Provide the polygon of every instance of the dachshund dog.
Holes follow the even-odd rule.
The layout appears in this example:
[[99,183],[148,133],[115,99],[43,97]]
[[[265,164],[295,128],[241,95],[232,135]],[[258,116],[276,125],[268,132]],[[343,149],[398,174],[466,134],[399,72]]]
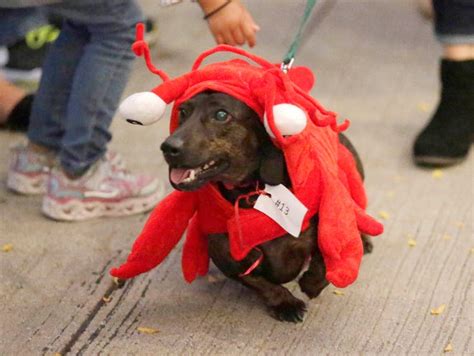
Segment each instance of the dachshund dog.
[[[233,204],[238,200],[239,208],[252,208],[257,197],[237,200],[239,197],[267,184],[274,185],[282,184],[289,188],[291,184],[282,152],[274,146],[255,112],[242,102],[228,95],[221,93],[209,91],[198,94],[179,106],[179,126],[172,135],[165,140],[161,146],[165,159],[169,166],[169,179],[175,189],[183,191],[193,191],[210,182],[216,184],[224,198]],[[229,278],[236,280],[257,292],[276,319],[285,321],[298,322],[302,320],[306,310],[305,303],[294,296],[282,285],[297,278],[309,262],[309,266],[298,281],[301,289],[309,298],[316,298],[328,284],[324,262],[316,240],[318,218],[316,214],[308,228],[297,239],[288,234],[262,244],[253,249],[242,261],[236,261],[231,256],[227,234],[214,234],[208,236],[209,255],[214,264]],[[340,134],[340,141],[348,148],[355,158],[359,172],[363,176],[362,164],[354,148],[346,137]],[[372,244],[363,234],[364,253],[371,252]],[[261,260],[260,264],[248,274],[245,273],[257,260]]]

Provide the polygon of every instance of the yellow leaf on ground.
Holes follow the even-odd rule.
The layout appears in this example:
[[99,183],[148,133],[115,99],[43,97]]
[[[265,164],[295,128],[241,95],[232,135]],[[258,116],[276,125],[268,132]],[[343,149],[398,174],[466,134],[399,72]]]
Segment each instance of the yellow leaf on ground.
[[393,178],[394,181],[396,182],[400,182],[404,180],[404,177],[400,175],[395,175]]
[[431,315],[439,315],[443,313],[446,307],[446,306],[447,305],[443,304],[441,305],[437,308],[432,308],[431,311]]
[[9,243],[10,244],[4,244],[2,247],[2,251],[5,252],[9,252],[13,250],[13,244]]
[[474,254],[474,248],[471,248],[470,251],[471,254]]
[[122,288],[124,286],[125,282],[126,281],[117,277],[112,277],[112,280],[116,287],[118,288]]
[[111,302],[112,298],[111,296],[105,296],[101,299],[106,303],[107,303]]
[[408,245],[411,247],[415,247],[417,243],[416,240],[412,239],[409,239],[408,241]]
[[431,111],[431,107],[428,103],[424,102],[419,102],[421,103],[418,103],[417,107],[419,111],[423,112],[427,113],[425,112],[429,112]]
[[154,334],[159,332],[159,330],[155,328],[143,327],[138,327],[137,330],[139,333],[148,334]]
[[443,236],[443,240],[451,240],[452,238],[452,236],[448,234],[444,234]]
[[463,228],[465,226],[464,222],[460,221],[456,221],[455,220],[454,225],[459,228]]
[[63,356],[59,353],[57,352],[53,354],[55,355],[53,356]]
[[439,179],[443,177],[443,171],[440,169],[436,169],[432,171],[432,177],[436,179]]
[[378,216],[382,219],[387,220],[390,218],[390,214],[386,211],[381,210],[381,211],[378,212]]
[[344,294],[344,292],[339,290],[335,290],[334,289],[333,294],[340,296],[343,296]]
[[452,352],[453,350],[452,344],[449,342],[446,347],[445,347],[443,351],[446,353],[448,352]]
[[388,191],[386,194],[387,197],[389,198],[393,198],[395,196],[395,192],[393,191]]
[[211,283],[215,283],[219,280],[214,276],[212,275],[208,275],[207,278],[208,282]]

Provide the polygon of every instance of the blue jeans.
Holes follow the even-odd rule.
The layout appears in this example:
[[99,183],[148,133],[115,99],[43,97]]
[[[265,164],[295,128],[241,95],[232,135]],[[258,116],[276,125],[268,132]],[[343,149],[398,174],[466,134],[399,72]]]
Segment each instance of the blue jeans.
[[433,0],[433,5],[435,13],[435,30],[438,40],[445,44],[474,44],[474,0]]
[[[134,56],[130,46],[134,40],[136,23],[142,21],[142,15],[134,0],[69,0],[38,8],[38,14],[42,12],[58,16],[64,19],[60,34],[50,49],[44,63],[41,81],[34,101],[27,135],[30,141],[36,144],[47,147],[57,152],[62,168],[71,175],[80,175],[105,154],[107,144],[111,138],[109,127],[130,73],[131,65]],[[8,10],[5,12],[31,11],[31,9]],[[4,21],[2,17],[0,28],[1,34]],[[0,9],[0,18],[4,11]]]

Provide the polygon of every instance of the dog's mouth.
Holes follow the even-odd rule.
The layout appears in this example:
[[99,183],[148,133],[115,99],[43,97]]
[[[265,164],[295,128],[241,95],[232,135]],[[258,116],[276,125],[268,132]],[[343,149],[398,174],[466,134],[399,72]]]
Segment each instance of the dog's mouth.
[[170,167],[169,172],[169,178],[172,185],[179,190],[194,190],[198,188],[227,169],[229,165],[227,161],[221,160],[211,160],[197,167],[192,168],[184,167]]

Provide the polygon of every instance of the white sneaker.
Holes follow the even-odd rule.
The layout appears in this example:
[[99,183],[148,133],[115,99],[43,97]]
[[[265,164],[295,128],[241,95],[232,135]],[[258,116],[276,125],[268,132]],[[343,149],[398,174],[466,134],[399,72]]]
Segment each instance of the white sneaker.
[[[47,190],[47,181],[52,167],[57,164],[56,158],[53,153],[40,153],[32,150],[24,145],[17,145],[10,149],[10,162],[7,177],[7,187],[11,190],[17,193],[27,195],[45,194]],[[112,151],[108,151],[105,156],[115,170],[122,170],[126,167],[123,158],[119,153]]]
[[75,221],[107,216],[121,216],[137,214],[151,210],[163,196],[163,186],[159,180],[147,175],[133,175],[124,169],[120,170],[113,166],[109,158],[105,157],[92,166],[82,177],[75,179],[70,179],[58,168],[53,169],[48,180],[48,191],[43,199],[42,210],[45,215],[56,220]]
[[11,190],[21,194],[29,195],[38,194],[46,193],[46,184],[50,171],[55,163],[54,155],[45,153],[39,153],[34,151],[23,145],[18,145],[10,149],[10,162],[7,177],[7,187]]

